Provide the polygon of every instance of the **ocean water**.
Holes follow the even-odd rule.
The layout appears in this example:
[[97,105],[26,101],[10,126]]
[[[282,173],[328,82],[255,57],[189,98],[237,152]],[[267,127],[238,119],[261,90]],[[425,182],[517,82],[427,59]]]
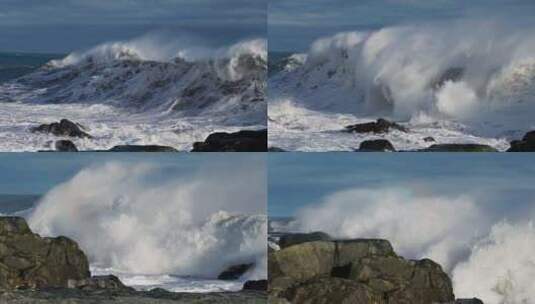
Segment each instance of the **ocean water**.
[[55,59],[59,59],[65,56],[60,54],[43,54],[21,53],[16,53],[0,52],[0,83],[16,79],[17,78],[30,73],[36,70],[48,62]]
[[154,144],[172,146],[182,151],[190,151],[193,142],[204,140],[208,134],[217,131],[232,132],[245,129],[258,129],[266,127],[266,103],[264,99],[267,69],[266,41],[261,39],[246,40],[220,49],[204,49],[192,47],[166,46],[147,38],[141,38],[136,40],[103,44],[92,49],[73,53],[63,57],[30,55],[19,56],[5,55],[3,67],[16,67],[16,71],[10,68],[1,73],[5,79],[0,86],[0,151],[32,151],[50,149],[57,137],[44,134],[34,134],[29,131],[31,127],[67,118],[83,125],[94,138],[90,139],[72,139],[79,149],[86,150],[107,149],[120,144]]
[[[280,53],[274,53],[269,80],[269,145],[293,151],[350,151],[356,149],[363,140],[382,138],[389,139],[398,150],[413,150],[427,147],[431,144],[423,140],[430,135],[438,143],[477,143],[489,145],[501,151],[509,148],[509,141],[520,138],[535,126],[531,117],[535,109],[535,60],[532,28],[480,21],[449,21],[448,27],[439,22],[420,25],[387,26],[376,30],[348,31],[317,39],[304,54],[291,54],[293,59]],[[344,127],[351,124],[373,121],[381,117],[396,121],[409,128],[409,133],[396,131],[383,135],[343,133]]]

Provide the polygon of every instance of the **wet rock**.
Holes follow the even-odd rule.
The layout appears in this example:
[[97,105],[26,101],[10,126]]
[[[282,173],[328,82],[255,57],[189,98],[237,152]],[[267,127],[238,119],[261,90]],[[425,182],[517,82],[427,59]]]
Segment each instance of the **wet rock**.
[[263,291],[267,291],[267,287],[268,285],[267,280],[249,280],[251,281],[247,281],[244,283],[243,290],[252,290]]
[[278,147],[269,147],[268,150],[268,152],[285,152],[287,151],[283,149]]
[[278,242],[279,247],[282,249],[290,246],[313,241],[326,241],[331,240],[331,237],[327,234],[323,232],[314,232],[310,233],[293,233],[285,234],[281,236]]
[[454,298],[451,280],[439,265],[428,259],[418,260],[407,260],[397,255],[388,241],[376,239],[357,239],[353,240],[316,241],[299,244],[269,253],[268,271],[270,275],[268,288],[270,297],[280,299],[280,303],[288,302],[293,303],[358,303],[421,304],[454,302]]
[[253,264],[238,264],[240,265],[235,265],[231,266],[222,272],[218,277],[219,280],[236,280],[238,279],[252,267],[253,267]]
[[108,150],[110,152],[178,152],[175,148],[167,146],[153,145],[117,145]]
[[424,138],[423,137],[424,142],[434,142],[436,141],[433,137],[429,136]]
[[488,145],[476,144],[435,144],[427,148],[418,151],[425,152],[499,152],[494,148]]
[[30,131],[34,133],[43,133],[52,134],[56,136],[63,136],[85,138],[92,138],[92,136],[82,130],[84,127],[77,123],[75,123],[67,119],[63,119],[59,122],[54,122],[50,124],[42,124],[36,127],[31,128]]
[[345,131],[349,132],[362,133],[386,133],[393,129],[398,130],[404,132],[408,132],[408,129],[401,125],[394,122],[389,121],[385,119],[380,118],[375,122],[363,123],[359,124],[351,125],[345,127]]
[[193,150],[190,152],[267,152],[267,129],[261,130],[254,131],[250,130],[246,130],[233,133],[218,132],[209,135],[204,142],[197,142],[193,144]]
[[80,280],[68,280],[68,288],[73,288],[85,290],[96,290],[100,289],[115,290],[134,290],[133,288],[125,286],[116,276],[112,275],[106,275],[102,276],[95,276],[88,278]]
[[473,299],[457,299],[455,302],[455,304],[485,304],[480,299],[476,298],[471,298]]
[[383,139],[378,139],[376,140],[366,140],[361,143],[359,147],[358,151],[363,152],[386,152],[388,151],[395,152],[396,150],[392,144],[387,140]]
[[59,152],[78,152],[78,150],[73,142],[69,140],[59,140],[55,142],[55,150]]
[[535,131],[531,131],[526,133],[522,139],[523,140],[515,140],[510,143],[511,147],[506,151],[509,152],[535,152]]
[[79,280],[90,277],[89,267],[87,258],[75,242],[65,237],[43,238],[36,234],[32,233],[24,219],[19,217],[0,217],[0,288],[7,289],[54,287],[68,287],[68,280]]

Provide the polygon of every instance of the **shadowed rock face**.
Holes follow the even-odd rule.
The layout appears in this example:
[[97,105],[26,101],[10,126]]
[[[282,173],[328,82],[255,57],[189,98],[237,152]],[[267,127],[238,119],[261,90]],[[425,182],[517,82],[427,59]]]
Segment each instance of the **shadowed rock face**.
[[50,124],[43,124],[36,127],[31,128],[30,131],[34,133],[47,133],[52,134],[56,136],[63,136],[85,138],[92,138],[92,136],[86,132],[82,131],[81,125],[73,122],[67,119],[63,119],[59,122],[54,122]]
[[359,146],[359,149],[356,151],[363,152],[395,152],[396,150],[392,144],[387,140],[383,139],[378,139],[374,140],[366,140],[362,142]]
[[210,134],[204,142],[198,142],[194,143],[192,152],[267,152],[267,130],[252,131],[246,130],[233,133],[228,133],[222,132]]
[[510,143],[511,147],[506,151],[509,152],[535,152],[535,131],[531,131],[527,133],[526,133],[522,139],[523,140],[515,140]]
[[499,152],[494,148],[488,145],[476,144],[434,144],[427,148],[418,151],[425,152]]
[[36,234],[32,233],[24,219],[19,217],[0,217],[0,288],[6,289],[52,287],[67,287],[69,280],[80,280],[90,277],[89,267],[87,258],[75,242],[65,237],[43,238]]
[[269,254],[269,292],[275,303],[340,303],[421,304],[454,302],[451,281],[438,264],[426,259],[417,261],[407,260],[397,255],[387,240],[358,239],[341,241],[315,241],[294,245]]
[[219,280],[236,280],[238,279],[250,269],[255,265],[253,264],[238,264],[240,265],[235,265],[231,266],[222,272],[218,277]]
[[351,125],[345,127],[345,131],[349,132],[360,133],[386,133],[393,129],[404,132],[408,132],[407,128],[401,125],[394,122],[389,121],[385,119],[380,118],[375,122],[363,123],[359,124]]

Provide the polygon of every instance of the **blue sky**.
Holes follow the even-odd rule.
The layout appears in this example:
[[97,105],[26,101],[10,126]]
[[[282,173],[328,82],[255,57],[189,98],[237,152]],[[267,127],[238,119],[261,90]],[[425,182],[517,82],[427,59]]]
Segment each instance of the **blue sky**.
[[398,153],[394,154],[368,153],[271,153],[268,158],[268,211],[270,216],[292,216],[296,210],[306,205],[320,203],[326,196],[338,191],[353,188],[414,187],[438,194],[470,194],[489,204],[495,204],[498,209],[514,204],[531,204],[535,194],[535,160],[532,155],[522,154],[503,154],[417,153]]
[[531,18],[535,13],[535,1],[527,0],[383,0],[270,0],[268,18],[268,29],[270,44],[270,50],[281,51],[305,51],[315,39],[343,31],[376,29],[384,26],[417,22],[441,21],[454,19],[493,18],[504,18],[513,17],[513,19]]
[[[266,181],[258,178],[265,172],[265,155],[260,153],[187,153],[181,154],[167,153],[77,153],[68,155],[59,153],[0,153],[0,194],[43,194],[60,183],[67,181],[85,167],[100,165],[110,161],[115,161],[132,164],[145,163],[152,164],[158,167],[156,175],[152,176],[154,183],[171,178],[191,177],[201,171],[209,170],[221,174],[227,174],[232,179],[232,172],[236,172],[238,167],[251,172],[250,179],[243,182],[245,186],[249,183],[262,183]],[[249,184],[250,188],[262,185]]]
[[218,46],[249,37],[263,37],[266,33],[266,0],[114,0],[1,0],[0,5],[0,50],[7,51],[58,53],[65,53],[75,50],[88,48],[103,42],[136,38],[150,32],[164,32],[172,36],[184,35],[197,37],[210,45]]

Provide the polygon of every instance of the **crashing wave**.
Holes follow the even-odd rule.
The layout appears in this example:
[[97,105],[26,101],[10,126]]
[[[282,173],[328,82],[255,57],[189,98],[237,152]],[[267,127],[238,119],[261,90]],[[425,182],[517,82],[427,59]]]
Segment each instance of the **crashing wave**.
[[228,48],[213,51],[189,49],[175,49],[165,52],[143,41],[104,44],[84,53],[73,53],[61,60],[54,60],[35,72],[25,76],[8,85],[16,85],[18,90],[7,90],[9,99],[30,103],[71,103],[108,104],[138,112],[151,111],[178,113],[185,115],[218,114],[232,115],[250,112],[256,117],[262,117],[258,113],[265,112],[264,98],[266,85],[267,61],[266,41],[259,39],[241,42]]
[[[311,47],[303,65],[274,75],[270,80],[274,100],[281,96],[289,97],[296,103],[309,109],[367,115],[388,115],[404,121],[424,113],[433,117],[472,121],[497,112],[523,113],[527,110],[535,110],[535,44],[532,38],[534,30],[513,28],[496,24],[464,23],[459,24],[416,26],[397,26],[369,32],[348,32],[317,40]],[[529,124],[528,118],[513,123]]]

